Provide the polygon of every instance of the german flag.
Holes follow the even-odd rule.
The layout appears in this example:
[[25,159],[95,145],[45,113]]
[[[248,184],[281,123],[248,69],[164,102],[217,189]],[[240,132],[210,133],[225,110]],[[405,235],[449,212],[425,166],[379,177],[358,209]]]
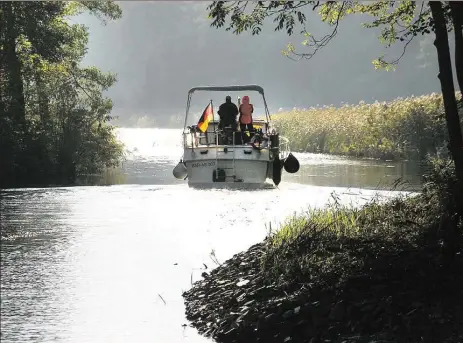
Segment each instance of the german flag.
[[200,131],[204,133],[205,132],[206,132],[209,122],[213,119],[213,111],[212,100],[205,109],[202,114],[200,119],[199,120],[197,125]]

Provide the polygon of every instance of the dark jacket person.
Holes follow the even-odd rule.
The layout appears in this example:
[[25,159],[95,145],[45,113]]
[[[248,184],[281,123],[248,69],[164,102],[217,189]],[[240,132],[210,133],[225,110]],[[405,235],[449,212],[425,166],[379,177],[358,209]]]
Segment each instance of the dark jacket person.
[[218,114],[220,118],[219,128],[223,128],[227,126],[231,126],[233,130],[236,130],[237,126],[236,120],[239,112],[237,106],[233,103],[231,102],[231,98],[230,96],[226,96],[226,102],[220,105],[218,112]]

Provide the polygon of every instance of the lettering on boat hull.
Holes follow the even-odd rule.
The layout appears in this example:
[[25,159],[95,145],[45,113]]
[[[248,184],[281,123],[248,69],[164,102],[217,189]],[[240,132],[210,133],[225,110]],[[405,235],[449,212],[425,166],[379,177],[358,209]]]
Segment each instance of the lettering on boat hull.
[[208,161],[206,162],[195,162],[191,164],[191,167],[194,168],[199,168],[214,167],[216,165],[215,161]]

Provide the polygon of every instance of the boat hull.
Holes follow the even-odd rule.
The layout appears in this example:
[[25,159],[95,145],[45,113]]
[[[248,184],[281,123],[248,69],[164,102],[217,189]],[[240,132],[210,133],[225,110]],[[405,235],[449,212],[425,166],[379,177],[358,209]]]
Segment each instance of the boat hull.
[[219,189],[242,190],[255,190],[276,189],[275,185],[269,182],[259,183],[243,183],[225,182],[219,183],[219,182],[211,184],[212,183],[200,183],[196,182],[190,183],[189,181],[188,186],[193,189],[203,190],[212,189]]
[[184,155],[184,162],[186,166],[188,177],[188,186],[196,188],[245,188],[249,189],[260,188],[267,188],[272,185],[266,181],[273,162],[273,158],[272,153],[265,149],[260,151],[255,150],[248,146],[234,147],[209,147],[193,149],[186,149]]

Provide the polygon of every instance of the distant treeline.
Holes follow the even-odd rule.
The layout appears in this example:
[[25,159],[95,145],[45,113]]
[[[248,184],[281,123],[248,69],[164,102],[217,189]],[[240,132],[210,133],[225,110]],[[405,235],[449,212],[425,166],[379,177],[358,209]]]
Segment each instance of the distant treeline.
[[[274,115],[273,119],[281,134],[289,138],[291,143],[291,148],[296,151],[345,155],[360,157],[387,159],[411,159],[416,160],[423,159],[428,155],[447,154],[448,133],[445,120],[442,95],[434,93],[418,97],[400,98],[391,101],[371,104],[345,105],[341,107],[326,106],[301,110],[296,110]],[[457,92],[457,97],[460,101],[461,108],[461,93]],[[459,122],[463,126],[463,119]]]

